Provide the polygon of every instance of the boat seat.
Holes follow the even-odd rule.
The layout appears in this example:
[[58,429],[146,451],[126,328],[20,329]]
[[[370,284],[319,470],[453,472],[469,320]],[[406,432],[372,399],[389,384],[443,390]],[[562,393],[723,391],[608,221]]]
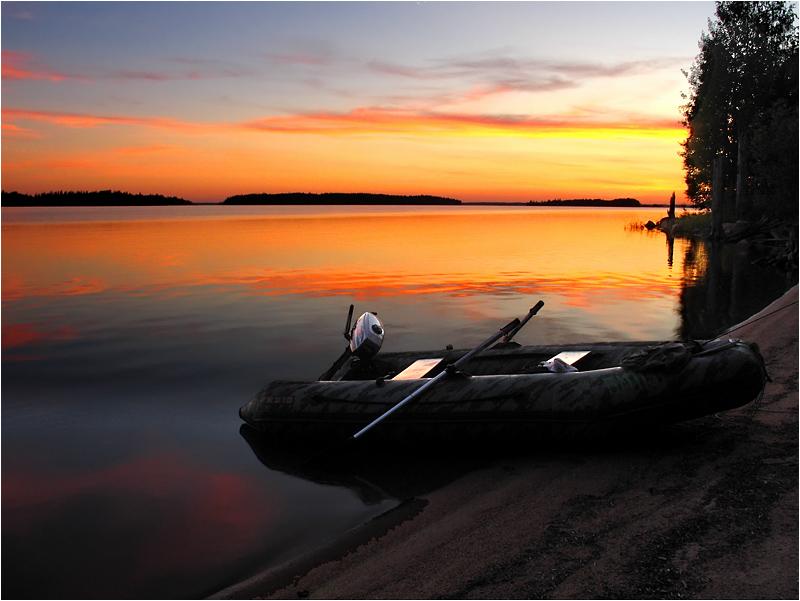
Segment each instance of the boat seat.
[[563,351],[549,359],[540,363],[538,366],[548,372],[561,373],[577,372],[579,370],[573,365],[578,361],[590,353],[590,351]]
[[555,359],[559,359],[565,363],[569,365],[574,365],[578,361],[589,354],[592,351],[586,350],[587,351],[580,350],[582,351],[563,351],[554,356],[549,359],[549,361],[553,361]]
[[429,359],[419,359],[410,365],[391,379],[394,380],[401,380],[418,379],[431,376],[426,376],[442,362],[443,358],[431,358]]

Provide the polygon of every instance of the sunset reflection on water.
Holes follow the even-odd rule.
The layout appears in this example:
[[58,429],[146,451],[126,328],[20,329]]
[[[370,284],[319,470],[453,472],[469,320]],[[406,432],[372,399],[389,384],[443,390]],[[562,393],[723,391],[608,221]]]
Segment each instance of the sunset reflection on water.
[[[413,296],[418,303],[433,295],[470,298],[470,310],[486,317],[496,317],[498,299],[539,295],[556,301],[547,309],[557,311],[563,306],[591,312],[610,300],[629,302],[677,296],[676,272],[668,265],[664,243],[644,233],[625,233],[625,224],[642,217],[642,211],[617,211],[540,209],[493,211],[473,209],[460,212],[327,216],[292,216],[154,221],[129,221],[5,226],[3,245],[3,304],[74,295],[139,296],[160,298],[195,294],[201,288],[221,294],[312,297],[345,296],[360,300]],[[9,333],[21,325],[11,320]],[[652,333],[669,337],[671,330]],[[619,317],[631,314],[625,307]]]

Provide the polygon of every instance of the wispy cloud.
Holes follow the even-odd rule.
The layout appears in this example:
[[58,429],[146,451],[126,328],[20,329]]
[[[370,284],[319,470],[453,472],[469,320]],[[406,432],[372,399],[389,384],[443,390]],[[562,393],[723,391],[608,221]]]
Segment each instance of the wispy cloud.
[[681,129],[681,124],[675,119],[592,111],[576,112],[569,116],[557,115],[471,114],[364,107],[345,112],[323,111],[261,118],[243,122],[193,122],[164,117],[140,117],[11,109],[3,109],[3,127],[12,133],[17,131],[25,135],[35,135],[33,131],[20,127],[16,121],[33,120],[75,129],[92,128],[108,125],[120,125],[164,129],[187,134],[199,134],[249,131],[282,134],[367,135],[395,135],[502,136],[565,135],[582,130],[606,131],[611,130],[625,131],[631,134]]
[[252,75],[252,73],[234,66],[222,64],[218,61],[201,59],[167,58],[161,61],[165,68],[159,69],[96,69],[85,66],[81,72],[68,73],[53,69],[43,64],[40,58],[29,53],[6,50],[2,50],[2,77],[4,81],[48,80],[54,82],[69,80],[91,81],[118,80],[161,82],[210,79],[232,78]]
[[579,88],[599,79],[612,79],[643,75],[666,69],[677,70],[685,65],[685,57],[664,57],[656,59],[607,61],[571,60],[529,56],[509,48],[459,56],[442,56],[408,61],[387,59],[363,60],[345,55],[333,47],[320,48],[318,43],[309,43],[306,47],[282,54],[259,54],[258,57],[281,69],[284,80],[311,86],[316,90],[343,96],[352,95],[352,89],[348,90],[342,86],[354,87],[363,91],[376,90],[371,102],[377,105],[396,104],[432,107],[474,101],[494,96],[516,93],[544,93]]
[[285,65],[300,65],[323,66],[332,64],[334,59],[329,55],[322,55],[310,53],[308,54],[296,53],[298,54],[270,54],[266,55],[268,59],[275,63]]
[[[252,76],[251,72],[232,65],[226,65],[216,60],[185,58],[168,58],[161,61],[166,68],[151,70],[123,69],[100,71],[94,77],[99,80],[103,79],[120,80],[140,80],[156,82],[162,82],[188,80],[204,80],[228,78],[236,78],[244,76]],[[179,66],[175,69],[173,65]]]
[[632,118],[628,113],[624,115],[602,115],[602,119],[596,119],[594,114],[565,116],[561,115],[545,116],[453,113],[395,110],[371,107],[344,112],[319,112],[254,120],[240,124],[244,128],[260,131],[290,133],[343,134],[385,134],[389,133],[427,135],[520,135],[551,134],[579,129],[640,131],[645,130],[674,130],[681,127],[677,119],[652,118],[644,115]]
[[21,7],[17,7],[16,3],[10,2],[12,3],[6,3],[6,6],[4,6],[3,15],[4,18],[20,19],[22,20],[31,21],[35,19],[34,15],[31,11]]
[[91,128],[106,125],[124,125],[159,128],[180,131],[184,133],[201,133],[219,127],[219,125],[185,121],[164,117],[135,117],[120,115],[105,115],[85,113],[76,113],[52,111],[37,111],[20,109],[4,108],[2,112],[4,126],[14,126],[14,122],[18,120],[36,120],[71,128]]
[[56,82],[72,77],[64,73],[60,73],[40,64],[39,60],[35,56],[22,52],[2,50],[2,79],[8,81],[31,80],[47,80]]
[[600,78],[614,78],[632,76],[667,68],[678,68],[685,63],[684,59],[639,60],[608,63],[585,61],[571,61],[529,58],[521,58],[505,54],[491,56],[436,59],[423,66],[379,61],[371,61],[365,66],[372,72],[424,82],[448,82],[449,86],[455,81],[461,81],[467,99],[514,92],[547,92],[578,87],[588,81]]
[[42,136],[34,131],[12,123],[2,123],[2,138],[37,138]]

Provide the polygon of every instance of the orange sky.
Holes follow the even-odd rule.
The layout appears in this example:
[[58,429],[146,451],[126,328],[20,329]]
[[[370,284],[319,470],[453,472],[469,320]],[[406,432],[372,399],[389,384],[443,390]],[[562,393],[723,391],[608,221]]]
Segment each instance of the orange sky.
[[[112,189],[180,196],[195,201],[222,200],[229,195],[259,191],[364,191],[404,194],[435,194],[466,200],[528,201],[555,198],[635,197],[645,202],[667,202],[671,191],[681,191],[683,186],[677,147],[685,132],[677,123],[630,125],[616,123],[579,127],[563,123],[501,123],[477,120],[366,112],[337,116],[302,116],[235,124],[208,124],[166,120],[134,120],[117,116],[4,110],[4,125],[13,124],[3,135],[3,189],[34,193],[59,189]],[[136,145],[143,138],[156,140]]]
[[678,112],[686,82],[681,70],[690,68],[711,3],[680,3],[589,3],[566,18],[564,3],[452,3],[423,7],[402,4],[327,3],[310,17],[307,3],[281,3],[142,5],[98,2],[89,5],[3,4],[2,70],[2,189],[26,192],[109,189],[179,196],[197,202],[218,202],[233,194],[260,192],[362,192],[441,195],[468,201],[522,201],[561,198],[636,198],[647,203],[666,203],[674,190],[681,200],[684,187],[678,144],[686,137]]

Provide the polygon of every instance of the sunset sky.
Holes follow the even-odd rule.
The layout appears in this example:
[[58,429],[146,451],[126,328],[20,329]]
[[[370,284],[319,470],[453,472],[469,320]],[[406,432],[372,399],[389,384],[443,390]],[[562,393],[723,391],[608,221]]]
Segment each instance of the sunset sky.
[[666,203],[674,190],[682,201],[684,186],[679,143],[685,136],[679,109],[688,86],[681,69],[688,70],[698,52],[698,41],[714,11],[714,2],[321,2],[108,2],[2,2],[2,189],[29,192],[108,189],[179,196],[195,202],[218,202],[233,194],[260,192],[363,192],[440,195],[468,201],[519,201],[590,197],[633,197],[645,202]]

